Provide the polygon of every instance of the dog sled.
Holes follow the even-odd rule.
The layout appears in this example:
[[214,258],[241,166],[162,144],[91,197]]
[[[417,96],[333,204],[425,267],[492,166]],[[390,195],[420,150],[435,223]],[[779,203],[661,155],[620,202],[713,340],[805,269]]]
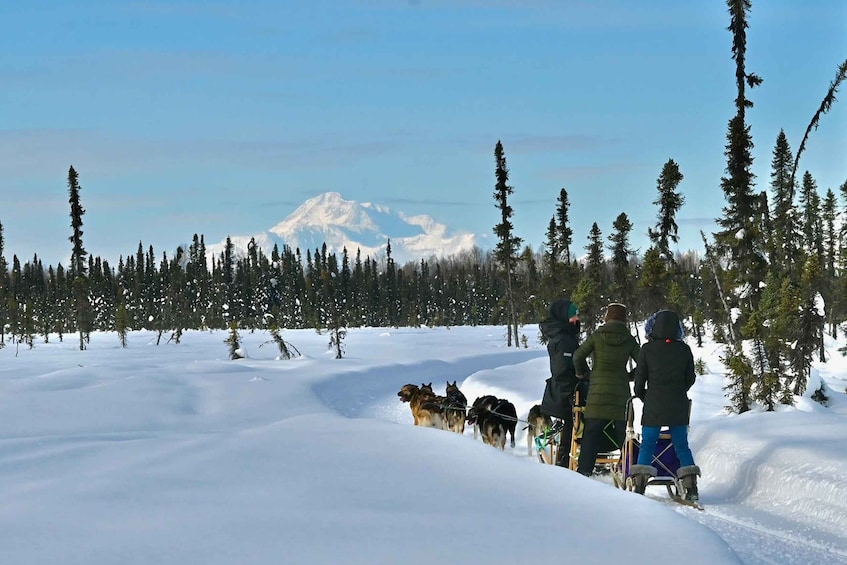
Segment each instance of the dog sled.
[[[616,488],[625,488],[625,477],[622,464],[623,452],[622,446],[616,438],[614,427],[616,422],[610,421],[604,426],[602,442],[595,461],[595,472],[599,472],[610,476]],[[574,394],[573,417],[573,428],[569,461],[569,470],[577,471],[582,440],[585,424],[584,419],[585,401],[581,390],[578,386]]]
[[[566,466],[573,471],[577,471],[580,449],[584,428],[585,395],[586,397],[585,383],[581,383],[576,386],[572,395],[570,422],[565,419],[553,417],[553,425],[534,438],[539,461],[546,464],[555,464],[559,458],[559,452],[563,444],[569,444],[569,455]],[[622,445],[615,439],[614,422],[609,423],[604,430],[603,440],[595,462],[595,469],[601,473],[610,475],[616,488],[625,488],[625,477],[622,471]],[[563,434],[567,427],[571,427],[570,434]]]
[[[656,475],[646,479],[646,486],[664,486],[670,499],[678,503],[704,510],[698,502],[690,501],[685,498],[685,487],[679,475],[681,466],[672,442],[668,428],[661,428],[659,438],[652,459],[651,465],[656,469]],[[634,415],[633,400],[637,397],[632,397],[627,401],[626,426],[626,436],[622,450],[621,459],[621,469],[625,479],[623,488],[630,491],[636,491],[635,479],[631,471],[637,462],[640,449],[640,439],[634,431]]]

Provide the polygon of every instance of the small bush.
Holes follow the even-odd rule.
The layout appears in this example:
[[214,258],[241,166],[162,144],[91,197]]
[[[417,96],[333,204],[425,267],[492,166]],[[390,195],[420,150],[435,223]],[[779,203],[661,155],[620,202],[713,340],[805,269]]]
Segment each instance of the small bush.
[[230,332],[228,336],[224,341],[228,346],[230,358],[232,360],[242,359],[244,356],[241,350],[240,341],[240,337],[234,322],[230,324]]
[[695,373],[698,375],[704,375],[709,371],[705,362],[702,358],[698,358],[695,362]]
[[272,326],[267,329],[271,335],[272,339],[271,341],[263,343],[258,347],[261,347],[267,343],[275,343],[277,346],[280,353],[280,358],[287,359],[301,355],[297,348],[283,339],[280,333],[279,328],[275,326]]

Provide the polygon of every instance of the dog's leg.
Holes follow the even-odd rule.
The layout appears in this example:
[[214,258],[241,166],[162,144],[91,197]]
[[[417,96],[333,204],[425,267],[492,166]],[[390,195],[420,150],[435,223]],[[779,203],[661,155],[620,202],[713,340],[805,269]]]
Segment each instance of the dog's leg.
[[527,431],[527,456],[531,458],[532,454],[534,445],[534,438],[536,434],[534,431],[534,427],[532,424],[528,424]]

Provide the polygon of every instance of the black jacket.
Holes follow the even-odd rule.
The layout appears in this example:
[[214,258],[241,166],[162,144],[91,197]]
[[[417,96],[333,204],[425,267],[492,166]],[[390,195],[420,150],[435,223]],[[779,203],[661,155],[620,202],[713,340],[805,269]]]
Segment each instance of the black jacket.
[[679,330],[679,316],[673,311],[662,311],[657,316],[652,335],[652,339],[641,347],[634,379],[634,393],[644,401],[641,423],[644,426],[676,426],[689,424],[689,402],[687,392],[695,382],[695,375],[693,355],[688,345],[677,339]]
[[578,381],[573,363],[572,354],[579,347],[578,336],[578,326],[569,323],[567,314],[570,301],[566,299],[558,299],[550,305],[550,317],[539,323],[539,329],[547,341],[547,347],[550,365],[551,377],[562,382],[572,390],[576,385]]

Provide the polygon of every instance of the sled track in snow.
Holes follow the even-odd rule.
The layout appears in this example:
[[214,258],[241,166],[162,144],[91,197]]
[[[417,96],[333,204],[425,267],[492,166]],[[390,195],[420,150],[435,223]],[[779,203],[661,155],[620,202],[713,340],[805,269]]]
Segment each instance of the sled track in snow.
[[827,541],[811,537],[820,536],[819,532],[794,530],[775,530],[758,524],[754,517],[739,517],[732,512],[733,508],[745,514],[745,507],[737,505],[723,505],[711,506],[706,502],[704,512],[674,504],[675,509],[679,512],[711,529],[726,542],[747,565],[805,565],[813,563],[847,564],[847,548],[838,546],[838,540]]

